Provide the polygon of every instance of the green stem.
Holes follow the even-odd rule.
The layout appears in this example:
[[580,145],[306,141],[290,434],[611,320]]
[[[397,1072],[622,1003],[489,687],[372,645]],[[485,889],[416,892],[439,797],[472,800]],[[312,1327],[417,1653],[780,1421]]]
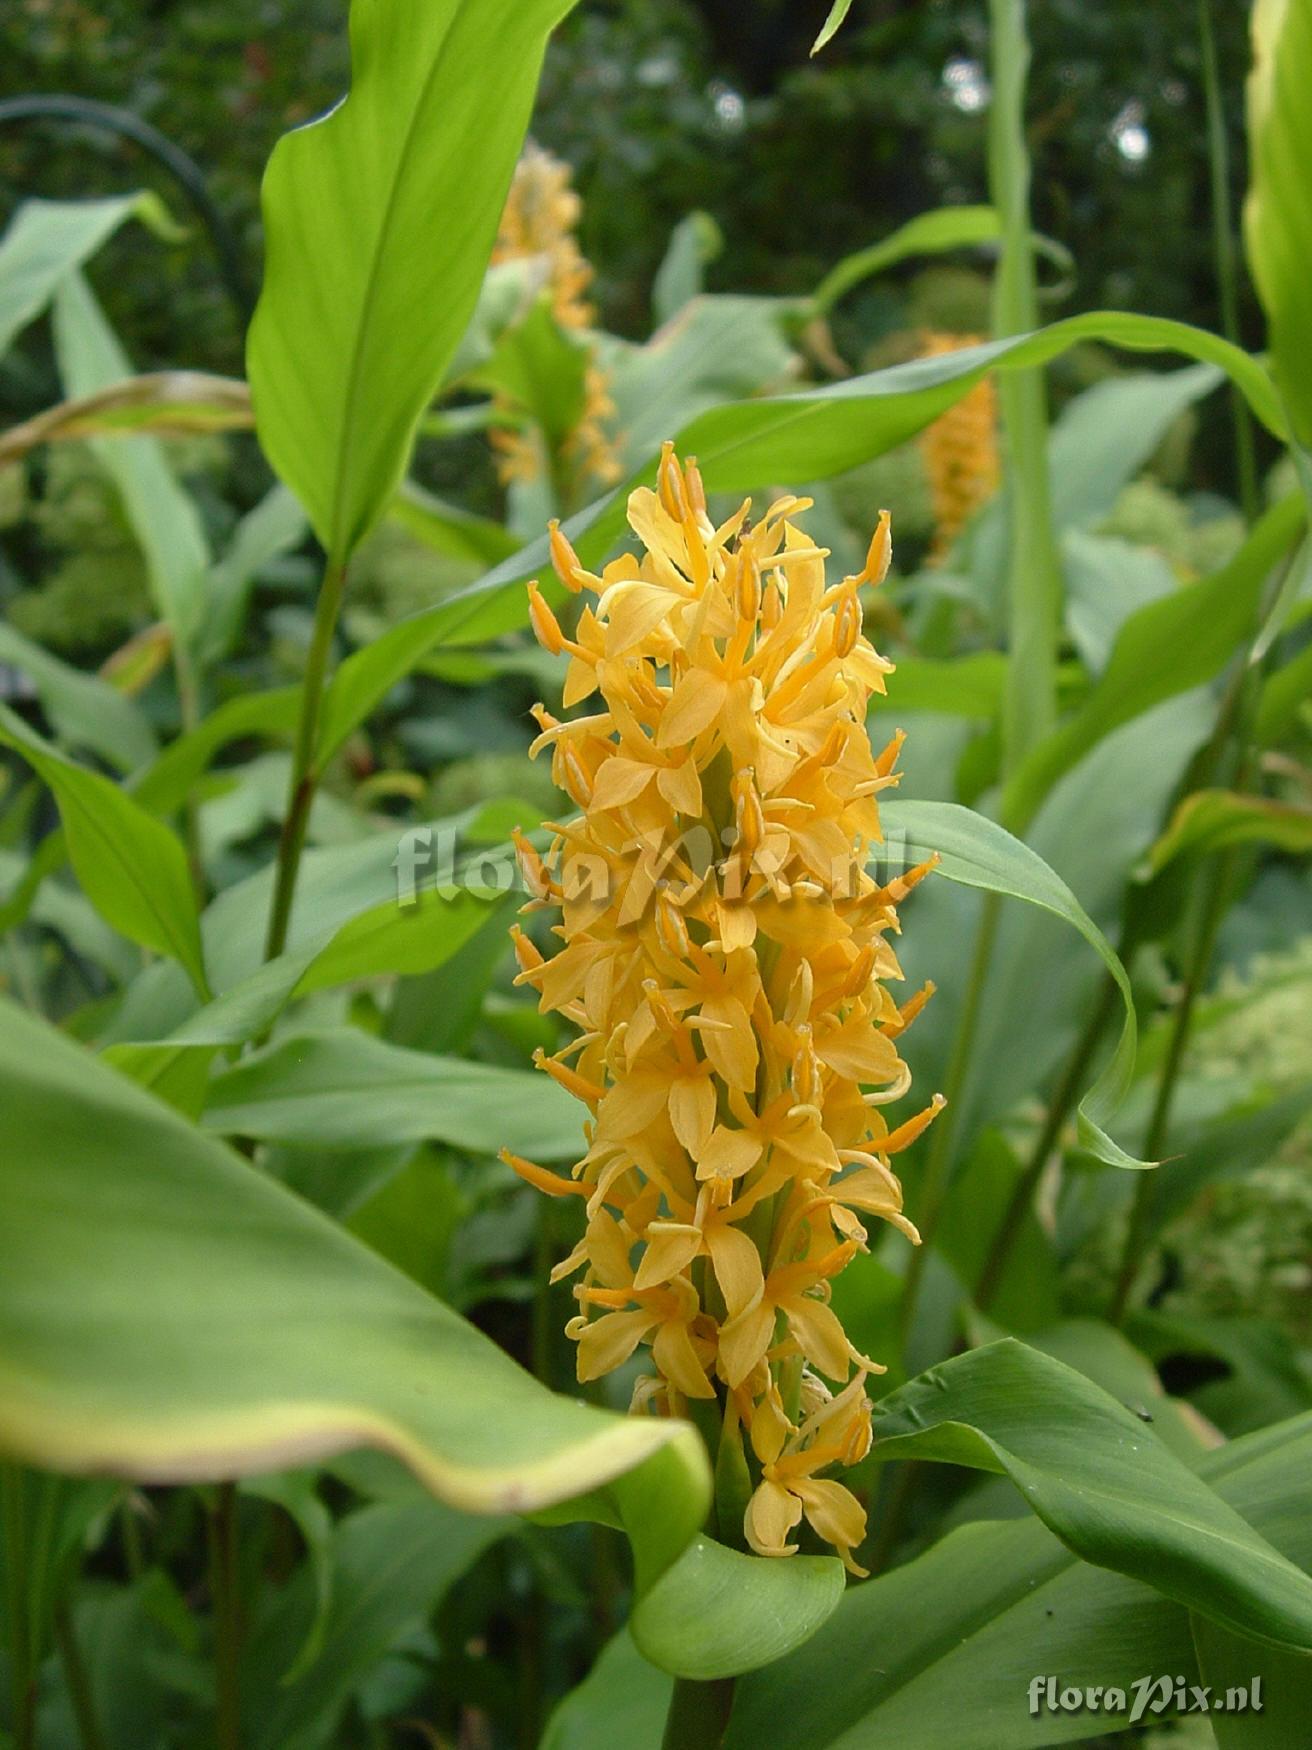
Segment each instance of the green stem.
[[[1172,1108],[1198,997],[1205,987],[1221,925],[1230,902],[1232,882],[1242,853],[1236,846],[1220,854],[1213,863],[1200,894],[1181,999],[1173,1017],[1168,1045],[1144,1142],[1145,1159],[1160,1160],[1168,1141]],[[1301,540],[1267,581],[1255,620],[1254,644],[1237,658],[1217,714],[1216,724],[1195,780],[1199,788],[1228,776],[1230,787],[1242,795],[1251,778],[1252,730],[1263,685],[1264,664],[1251,659],[1262,630],[1302,545]],[[1113,1325],[1122,1324],[1149,1239],[1153,1188],[1148,1174],[1140,1174],[1108,1316]]]
[[26,1589],[29,1571],[24,1472],[16,1464],[4,1463],[0,1465],[0,1525],[3,1529],[6,1606],[8,1628],[13,1742],[16,1750],[35,1750],[35,1712],[36,1692],[31,1625]]
[[1102,982],[1101,994],[1074,1049],[1049,1104],[1043,1124],[1026,1167],[1014,1189],[980,1273],[973,1296],[976,1307],[985,1311],[997,1292],[1011,1252],[1034,1197],[1048,1159],[1085,1080],[1089,1061],[1115,1006],[1118,993],[1116,983],[1108,976]]
[[301,858],[318,779],[317,756],[325,682],[346,581],[346,563],[330,559],[326,566],[316,608],[313,631],[303,683],[285,817],[279,843],[274,892],[266,939],[265,960],[274,959],[285,947]]
[[[1203,894],[1200,920],[1180,1001],[1173,1017],[1171,1031],[1143,1147],[1145,1160],[1160,1160],[1168,1140],[1172,1107],[1188,1041],[1196,1002],[1206,982],[1219,929],[1228,907],[1230,884],[1238,856],[1232,850],[1217,858]],[[1148,1241],[1151,1218],[1153,1187],[1151,1173],[1139,1174],[1120,1265],[1108,1316],[1112,1325],[1121,1325]]]
[[675,1682],[662,1741],[662,1750],[719,1750],[733,1703],[734,1679],[728,1678],[705,1682],[679,1678]]
[[904,1340],[914,1327],[925,1261],[946,1201],[954,1145],[957,1134],[960,1102],[968,1080],[978,1020],[984,996],[1001,909],[1000,896],[991,892],[985,897],[977,929],[966,992],[945,1077],[945,1107],[932,1127],[928,1157],[918,1196],[917,1221],[922,1243],[910,1255],[902,1299],[902,1328]]
[[217,1705],[216,1728],[217,1750],[241,1750],[240,1679],[241,1627],[238,1568],[236,1484],[227,1482],[219,1485],[209,1524],[211,1586],[214,1616],[214,1649]]
[[[1052,529],[1048,457],[1046,387],[1040,370],[1001,374],[997,389],[1008,456],[1008,553],[1009,665],[1003,713],[1004,768],[1008,773],[1057,720],[1057,650],[1061,595],[1060,562]],[[990,0],[990,52],[993,89],[988,138],[989,189],[1001,228],[1001,253],[994,285],[993,324],[995,337],[1033,331],[1039,326],[1037,284],[1029,203],[1030,167],[1024,120],[1025,87],[1030,58],[1023,0]]]
[[[1241,345],[1238,306],[1238,263],[1230,187],[1229,146],[1225,124],[1219,69],[1209,0],[1199,0],[1198,11],[1203,80],[1206,108],[1214,255],[1223,335],[1234,345]],[[1246,523],[1251,526],[1260,514],[1260,503],[1253,421],[1246,400],[1232,383],[1230,390],[1239,499]]]
[[77,1726],[82,1750],[106,1750],[106,1741],[100,1729],[89,1679],[77,1640],[71,1613],[66,1602],[61,1601],[54,1614],[54,1633]]

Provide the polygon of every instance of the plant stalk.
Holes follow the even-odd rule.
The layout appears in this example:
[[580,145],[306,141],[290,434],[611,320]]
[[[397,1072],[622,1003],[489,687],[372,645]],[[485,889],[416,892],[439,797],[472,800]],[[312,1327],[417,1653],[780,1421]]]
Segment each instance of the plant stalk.
[[[1182,1068],[1197,1000],[1205,986],[1241,852],[1234,846],[1216,856],[1201,893],[1181,999],[1176,1009],[1144,1145],[1145,1159],[1159,1160],[1167,1144],[1176,1086]],[[1273,604],[1279,599],[1286,576],[1303,549],[1300,540],[1268,580],[1255,621],[1253,652],[1245,651],[1235,663],[1205,755],[1202,783],[1210,783],[1229,765],[1232,787],[1242,794],[1250,781],[1252,761],[1251,731],[1261,692],[1264,664],[1252,659]],[[1152,1188],[1147,1174],[1139,1175],[1120,1265],[1107,1317],[1115,1325],[1122,1324],[1150,1233]]]
[[35,1723],[36,1690],[31,1625],[26,1588],[29,1566],[24,1475],[17,1463],[0,1463],[0,1524],[3,1528],[6,1615],[8,1628],[12,1723],[14,1750],[36,1750]]
[[732,1708],[735,1679],[725,1678],[704,1682],[679,1677],[676,1681],[668,1712],[661,1750],[719,1750]]
[[240,1677],[241,1628],[235,1482],[220,1483],[209,1523],[211,1584],[214,1618],[214,1649],[217,1705],[216,1724],[216,1750],[241,1750]]
[[967,1084],[978,1021],[988,977],[1001,909],[1001,896],[990,892],[985,898],[978,923],[968,981],[945,1078],[945,1106],[931,1130],[928,1156],[919,1191],[917,1221],[922,1243],[911,1252],[903,1292],[901,1322],[904,1342],[914,1326],[925,1262],[946,1201],[954,1143],[957,1137],[960,1102]]
[[[1238,307],[1239,268],[1230,187],[1230,159],[1216,46],[1211,16],[1211,0],[1198,0],[1199,31],[1206,112],[1214,259],[1218,287],[1222,332],[1234,346],[1241,346]],[[1261,511],[1253,420],[1244,396],[1233,383],[1229,386],[1234,432],[1237,485],[1240,504],[1246,524],[1251,528]]]
[[[1052,530],[1045,381],[1040,370],[1000,374],[997,390],[1008,457],[1008,675],[1003,714],[1004,769],[1008,773],[1057,720],[1056,662],[1061,600],[1060,560]],[[1030,208],[1030,165],[1025,128],[1025,86],[1030,59],[1024,0],[989,0],[992,95],[988,137],[989,194],[1000,219],[1001,247],[993,297],[994,337],[1034,331],[1039,325],[1037,283]]]
[[66,1601],[61,1601],[54,1613],[54,1633],[77,1726],[82,1750],[106,1750],[106,1742],[98,1721],[90,1682],[77,1640],[71,1613]]
[[346,563],[330,559],[326,566],[316,606],[313,630],[303,684],[286,810],[278,848],[275,883],[265,947],[265,960],[276,958],[285,947],[309,818],[320,774],[316,764],[325,682],[346,581]]

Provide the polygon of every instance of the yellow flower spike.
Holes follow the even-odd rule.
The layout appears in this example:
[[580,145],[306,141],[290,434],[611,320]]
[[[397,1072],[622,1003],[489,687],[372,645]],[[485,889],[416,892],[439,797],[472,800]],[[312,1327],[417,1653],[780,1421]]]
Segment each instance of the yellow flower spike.
[[[969,519],[996,492],[1000,479],[997,427],[996,393],[992,379],[986,376],[923,432],[919,442],[929,478],[936,523],[932,559],[940,564]],[[982,343],[983,336],[926,332],[922,337],[922,356],[935,357]]]
[[[545,264],[547,291],[556,323],[568,330],[579,333],[592,327],[597,313],[584,294],[593,277],[593,268],[580,251],[575,234],[583,211],[568,165],[530,141],[517,164],[492,255],[492,264],[536,258]],[[585,370],[583,412],[565,447],[583,473],[607,485],[620,477],[621,470],[604,426],[615,411],[606,374],[593,360]],[[498,427],[490,432],[501,482],[536,479],[542,468],[537,444],[514,427]]]
[[808,501],[784,497],[753,525],[747,505],[714,529],[699,472],[664,446],[653,486],[630,494],[629,521],[644,551],[586,574],[559,528],[551,529],[552,563],[584,602],[571,643],[536,588],[529,595],[538,640],[572,655],[564,700],[587,713],[560,721],[540,707],[534,753],[549,749],[554,776],[580,807],[580,818],[553,827],[552,870],[516,835],[534,905],[559,908],[558,947],[546,957],[517,935],[518,978],[577,1030],[574,1045],[535,1061],[588,1107],[587,1150],[569,1180],[512,1159],[515,1170],[549,1194],[585,1202],[587,1229],[552,1277],[581,1273],[578,1314],[567,1326],[585,1380],[648,1356],[632,1399],[635,1413],[681,1414],[697,1399],[749,1434],[752,1492],[742,1536],[760,1554],[791,1554],[803,1522],[851,1566],[865,1518],[853,1495],[821,1472],[859,1459],[870,1441],[865,1379],[882,1368],[852,1347],[830,1302],[830,1282],[885,1223],[916,1242],[889,1159],[922,1133],[940,1102],[894,1127],[881,1114],[911,1083],[895,1041],[927,999],[931,986],[899,1006],[888,986],[902,975],[887,938],[898,930],[898,908],[931,863],[881,883],[866,868],[882,839],[877,794],[896,782],[901,731],[876,758],[866,733],[866,713],[892,668],[866,640],[858,589],[883,579],[891,554],[888,518],[882,514],[860,576],[826,584],[826,553],[799,524]]

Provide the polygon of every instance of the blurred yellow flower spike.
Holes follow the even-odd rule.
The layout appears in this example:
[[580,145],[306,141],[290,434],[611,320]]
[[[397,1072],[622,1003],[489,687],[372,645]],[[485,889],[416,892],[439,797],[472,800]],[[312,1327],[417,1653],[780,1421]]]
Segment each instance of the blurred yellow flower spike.
[[[578,246],[576,232],[583,210],[581,198],[573,187],[571,167],[530,140],[517,163],[491,258],[492,265],[538,257],[546,264],[546,291],[554,318],[561,328],[582,335],[594,326],[597,311],[585,295],[595,271]],[[607,485],[619,478],[620,468],[606,430],[615,412],[606,371],[592,358],[585,369],[583,414],[566,441],[570,457],[581,475]],[[492,428],[490,435],[502,484],[538,478],[542,464],[539,447],[527,433],[508,426]]]
[[[992,378],[985,377],[921,433],[920,445],[930,484],[936,526],[932,554],[935,563],[941,563],[969,520],[997,491],[1001,478],[996,391]],[[927,331],[921,335],[921,357],[937,357],[983,343],[985,336],[949,334]]]
[[531,911],[555,911],[558,948],[548,956],[516,926],[519,979],[578,1028],[578,1038],[539,1065],[587,1105],[587,1151],[567,1179],[507,1154],[514,1169],[548,1195],[584,1197],[587,1229],[554,1278],[583,1273],[568,1334],[577,1342],[581,1381],[616,1370],[646,1345],[656,1372],[637,1381],[635,1411],[717,1416],[720,1437],[741,1447],[754,1485],[741,1526],[720,1526],[720,1535],[770,1557],[794,1552],[790,1535],[803,1517],[851,1568],[866,1522],[854,1495],[818,1471],[861,1458],[869,1444],[870,1410],[863,1383],[880,1364],[854,1349],[830,1303],[830,1281],[867,1242],[871,1216],[917,1241],[890,1158],[916,1140],[943,1101],[890,1128],[882,1108],[906,1093],[911,1079],[895,1043],[933,991],[929,985],[899,1006],[887,985],[903,976],[889,939],[898,932],[897,907],[933,863],[880,882],[867,868],[881,839],[878,793],[896,784],[900,731],[877,756],[866,734],[867,709],[892,667],[863,636],[860,589],[882,582],[890,561],[889,516],[882,512],[861,573],[827,584],[825,557],[799,524],[809,500],[781,498],[754,524],[747,503],[716,528],[696,467],[664,448],[656,488],[631,494],[628,520],[646,551],[587,573],[559,527],[551,527],[552,561],[577,602],[565,627],[531,584],[532,626],[545,648],[570,656],[564,704],[586,708],[566,722],[537,706],[538,741],[582,816],[561,824],[545,858],[516,835]]

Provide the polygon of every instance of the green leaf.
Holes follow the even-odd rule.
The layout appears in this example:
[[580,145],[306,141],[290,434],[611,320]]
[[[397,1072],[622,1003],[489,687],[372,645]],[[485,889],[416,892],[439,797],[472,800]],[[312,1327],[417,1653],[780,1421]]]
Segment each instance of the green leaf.
[[1297,1744],[1306,1736],[1307,1722],[1312,1716],[1312,1659],[1240,1638],[1195,1614],[1190,1620],[1202,1684],[1211,1690],[1208,1717],[1219,1750],[1271,1750],[1272,1745]]
[[1306,447],[1312,444],[1312,359],[1307,340],[1312,331],[1312,287],[1305,267],[1312,250],[1312,193],[1308,188],[1307,167],[1312,160],[1312,116],[1306,98],[1312,75],[1312,0],[1258,0],[1252,18],[1254,62],[1248,85],[1250,187],[1244,215],[1244,228],[1249,264],[1268,319],[1274,372],[1288,408],[1295,438]]
[[170,436],[248,429],[253,425],[248,388],[243,381],[195,371],[173,370],[135,375],[108,383],[107,387],[64,400],[0,434],[0,463],[21,458],[37,445],[107,435],[154,434]]
[[607,1643],[586,1679],[560,1701],[547,1723],[539,1750],[613,1750],[617,1743],[643,1750],[660,1744],[673,1690],[673,1678],[644,1660],[626,1629]]
[[491,359],[473,375],[473,385],[485,391],[499,391],[531,416],[551,446],[562,445],[582,417],[585,401],[585,380],[589,359],[588,348],[557,324],[549,296],[539,296],[525,317],[504,332]]
[[241,1742],[251,1750],[309,1750],[322,1744],[356,1687],[392,1649],[401,1633],[417,1620],[428,1616],[451,1586],[487,1546],[506,1534],[505,1520],[469,1518],[426,1500],[379,1503],[352,1512],[334,1528],[328,1548],[330,1603],[311,1649],[314,1658],[289,1676],[282,1668],[286,1648],[304,1638],[314,1623],[313,1575],[304,1571],[270,1599],[251,1625],[242,1671],[244,1728]]
[[1312,1649],[1312,1580],[1269,1545],[1178,1459],[1131,1411],[1064,1364],[1008,1339],[942,1363],[875,1405],[873,1453],[878,1460],[916,1457],[1008,1474],[1038,1517],[1082,1559],[1143,1580],[1171,1598],[1243,1634],[1282,1645]]
[[1195,792],[1181,801],[1167,826],[1151,848],[1138,873],[1140,879],[1150,879],[1178,856],[1187,852],[1208,852],[1233,844],[1262,843],[1293,854],[1312,852],[1312,810],[1262,797],[1213,789]]
[[[146,436],[90,439],[94,453],[118,489],[130,525],[145,558],[152,596],[160,613],[173,629],[176,645],[190,647],[201,631],[206,609],[206,579],[211,559],[197,508],[171,472],[159,440]],[[84,278],[76,272],[63,278],[54,295],[55,346],[63,382],[70,395],[85,396],[132,376],[132,367]]]
[[279,140],[265,174],[263,200],[267,253],[264,285],[248,339],[248,367],[261,443],[274,467],[305,506],[319,538],[335,560],[345,560],[381,515],[402,478],[417,422],[439,384],[473,313],[532,102],[547,34],[569,8],[570,0],[436,0],[400,7],[391,0],[355,0],[351,8],[352,90],[329,115]]
[[978,651],[957,657],[940,659],[900,655],[896,665],[896,704],[899,711],[923,711],[983,719],[995,718],[1001,706],[1008,658],[999,651]]
[[[710,491],[754,491],[765,481],[810,481],[841,473],[906,441],[967,393],[989,370],[1012,371],[1046,363],[1082,341],[1100,340],[1133,350],[1174,350],[1221,365],[1276,435],[1283,435],[1283,417],[1269,377],[1260,362],[1207,332],[1171,321],[1120,313],[1095,313],[1068,319],[1029,336],[1017,336],[787,395],[761,396],[708,408],[675,432],[681,453],[696,454]],[[439,644],[479,643],[527,623],[526,579],[550,572],[546,535],[496,567],[474,586],[397,624],[341,664],[328,688],[318,758],[327,758],[371,712],[391,688]],[[564,525],[585,566],[599,563],[624,529],[624,507],[633,485],[648,484],[656,449],[654,434],[649,455],[615,491]],[[1285,509],[1273,514],[1283,531]],[[672,435],[668,422],[658,436]]]
[[1101,678],[1079,709],[1030,753],[1005,786],[1000,809],[1003,818],[1017,828],[1025,826],[1051,787],[1112,730],[1163,702],[1213,678],[1255,626],[1265,580],[1302,531],[1306,512],[1298,494],[1290,494],[1264,516],[1234,559],[1210,577],[1136,610],[1122,625]]
[[[1019,1521],[968,1524],[892,1573],[850,1590],[835,1615],[802,1652],[740,1682],[725,1750],[769,1744],[771,1750],[939,1750],[948,1743],[956,1750],[1025,1750],[1088,1737],[1092,1722],[1088,1713],[1030,1712],[1027,1692],[1034,1676],[1058,1673],[1061,1684],[1120,1687],[1128,1693],[1125,1711],[1100,1716],[1100,1731],[1128,1726],[1131,1686],[1147,1673],[1181,1673],[1196,1681],[1187,1614],[1181,1607],[1136,1581],[1081,1563],[1032,1518]],[[1305,1470],[1312,1457],[1312,1415],[1223,1447],[1200,1462],[1200,1473],[1222,1498],[1295,1563],[1312,1566],[1312,1522],[1306,1512]],[[630,1679],[652,1692],[655,1678],[630,1664]],[[592,1740],[581,1735],[568,1750],[591,1750]]]
[[834,0],[823,25],[809,52],[813,56],[820,52],[836,34],[846,17],[851,5],[851,0]]
[[487,565],[499,563],[517,549],[518,543],[500,524],[449,504],[410,481],[405,481],[389,508],[389,517],[426,545],[442,554]]
[[694,209],[675,225],[664,256],[654,278],[652,292],[653,312],[658,326],[665,324],[704,290],[703,268],[719,256],[724,246],[723,234],[711,214]]
[[31,199],[20,204],[0,242],[0,355],[7,351],[17,332],[42,313],[60,282],[87,261],[124,222],[133,217],[158,217],[164,211],[155,195],[138,193],[95,200],[66,202]]
[[74,763],[49,746],[8,709],[0,705],[0,741],[18,751],[51,789],[59,806],[71,862],[84,891],[106,921],[130,939],[179,961],[202,1000],[209,998],[196,905],[183,848],[171,831],[107,778]]
[[364,1445],[398,1456],[431,1492],[464,1512],[501,1513],[542,1508],[604,1485],[636,1544],[642,1587],[652,1585],[697,1531],[709,1501],[710,1481],[702,1443],[685,1423],[616,1416],[549,1393],[477,1331],[308,1205],[53,1031],[8,1004],[0,1004],[0,1086],[8,1143],[0,1159],[0,1449],[46,1468],[165,1481],[249,1474]]
[[646,458],[657,453],[664,439],[706,410],[781,386],[794,366],[794,356],[783,332],[784,304],[775,298],[719,293],[694,298],[641,347],[612,342],[603,353],[608,392],[615,405],[614,421],[619,460],[625,468],[641,467]]
[[583,1152],[581,1108],[563,1089],[536,1073],[407,1050],[352,1030],[292,1036],[219,1076],[212,1084],[204,1116],[205,1127],[220,1133],[285,1143],[351,1148],[398,1142],[441,1141],[474,1152],[495,1153],[499,1147],[548,1160],[573,1159]]
[[990,819],[954,803],[895,801],[882,804],[886,856],[912,865],[937,851],[939,872],[955,882],[1025,900],[1064,920],[1092,946],[1117,984],[1124,1007],[1124,1020],[1115,1052],[1078,1108],[1081,1144],[1106,1164],[1136,1168],[1152,1165],[1129,1156],[1104,1131],[1133,1075],[1137,1030],[1132,992],[1124,968],[1103,935],[1058,875],[1031,849]]
[[1175,372],[1129,372],[1104,378],[1068,402],[1051,430],[1049,446],[1054,521],[1059,528],[1088,525],[1110,512],[1121,489],[1139,474],[1184,411],[1219,386],[1224,375],[1215,363],[1201,363]]
[[998,241],[1000,229],[996,212],[990,205],[963,205],[946,207],[917,215],[881,241],[844,258],[823,279],[809,302],[823,316],[857,285],[909,257],[932,254]]
[[81,671],[43,649],[7,623],[0,622],[0,660],[18,669],[32,681],[56,733],[67,745],[85,748],[102,756],[123,773],[151,760],[156,751],[155,737],[137,706],[98,676]]
[[835,1557],[797,1556],[782,1562],[733,1551],[705,1536],[698,1536],[636,1605],[629,1625],[636,1647],[654,1665],[677,1676],[707,1681],[765,1666],[806,1641],[836,1609],[845,1590],[845,1570]]
[[1312,645],[1309,645],[1276,670],[1265,683],[1261,691],[1255,727],[1255,738],[1265,747],[1282,739],[1294,726],[1312,699]]

